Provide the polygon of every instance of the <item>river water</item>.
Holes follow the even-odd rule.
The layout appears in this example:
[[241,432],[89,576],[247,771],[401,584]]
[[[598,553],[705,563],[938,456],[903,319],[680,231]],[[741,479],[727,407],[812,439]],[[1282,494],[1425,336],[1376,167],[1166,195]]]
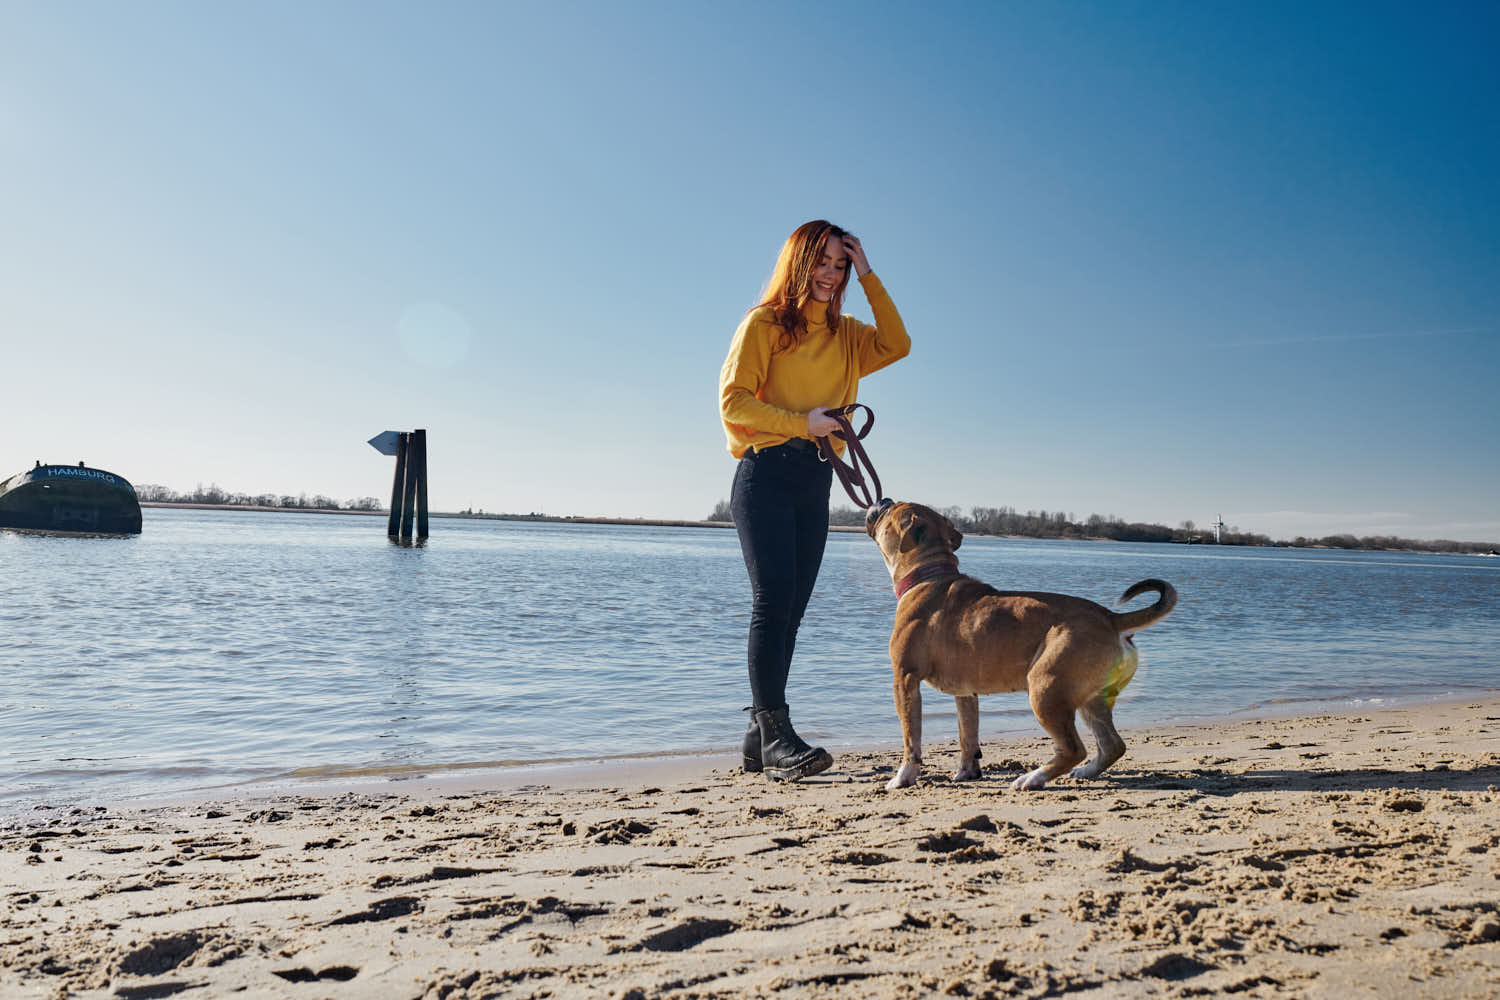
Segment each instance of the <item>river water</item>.
[[[426,548],[399,548],[386,542],[384,517],[146,509],[144,532],[136,538],[64,538],[0,532],[0,809],[205,791],[306,777],[438,775],[457,768],[730,750],[738,745],[748,698],[744,659],[750,588],[732,530],[436,519]],[[1150,723],[1390,704],[1500,690],[1500,559],[1412,554],[972,538],[959,551],[963,570],[1001,588],[1075,593],[1109,605],[1133,582],[1153,575],[1173,582],[1182,598],[1172,617],[1137,638],[1143,665],[1115,710],[1120,729]],[[899,744],[886,647],[896,599],[875,545],[864,534],[834,533],[799,642],[789,691],[799,731],[831,748]],[[1023,693],[981,698],[981,735],[1036,731]],[[929,742],[956,737],[952,699],[927,689],[924,706]]]

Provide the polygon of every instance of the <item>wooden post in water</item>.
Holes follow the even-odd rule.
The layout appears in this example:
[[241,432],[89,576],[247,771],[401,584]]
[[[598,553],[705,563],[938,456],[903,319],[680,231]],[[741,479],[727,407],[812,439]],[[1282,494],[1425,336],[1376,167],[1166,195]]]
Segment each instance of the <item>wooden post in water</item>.
[[417,484],[419,473],[416,450],[410,433],[403,433],[403,445],[407,458],[404,477],[400,529],[400,539],[403,544],[408,543],[412,540]]
[[424,540],[428,537],[429,529],[426,434],[424,429],[417,429],[413,432],[414,450],[417,472],[416,511],[417,540]]
[[388,521],[388,536],[393,543],[409,545],[426,541],[429,527],[426,448],[426,433],[424,428],[409,432],[388,431],[371,439],[370,444],[383,454],[396,456],[396,463]]
[[399,535],[403,505],[404,489],[408,460],[408,434],[402,431],[398,438],[395,470],[388,523],[388,536],[395,538]]

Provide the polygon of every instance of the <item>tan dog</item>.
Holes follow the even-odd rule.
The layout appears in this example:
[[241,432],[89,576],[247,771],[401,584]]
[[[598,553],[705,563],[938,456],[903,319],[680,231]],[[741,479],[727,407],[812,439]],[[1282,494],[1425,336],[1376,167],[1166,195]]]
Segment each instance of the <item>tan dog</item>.
[[1098,743],[1098,753],[1091,762],[1071,772],[1077,778],[1095,778],[1124,755],[1125,745],[1111,720],[1115,698],[1135,673],[1138,656],[1130,636],[1162,620],[1174,607],[1178,596],[1171,584],[1151,578],[1132,585],[1122,596],[1120,604],[1151,590],[1162,595],[1151,607],[1118,614],[1084,598],[1044,593],[1003,592],[959,572],[955,554],[963,536],[947,518],[920,504],[883,502],[867,514],[867,531],[877,543],[893,579],[898,600],[890,645],[896,707],[903,731],[904,759],[898,772],[885,787],[891,790],[915,784],[921,768],[921,681],[956,699],[961,757],[955,781],[979,778],[978,694],[1027,691],[1036,717],[1055,742],[1057,751],[1049,762],[1015,780],[1015,789],[1037,789],[1085,760],[1086,750],[1074,722],[1075,711],[1082,711]]

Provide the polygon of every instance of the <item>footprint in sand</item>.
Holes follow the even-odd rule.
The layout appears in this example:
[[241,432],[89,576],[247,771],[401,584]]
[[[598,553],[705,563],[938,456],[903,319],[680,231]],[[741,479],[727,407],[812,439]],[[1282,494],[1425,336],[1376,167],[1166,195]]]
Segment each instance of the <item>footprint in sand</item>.
[[412,885],[431,882],[473,877],[497,872],[502,870],[497,868],[475,868],[444,866],[435,866],[430,872],[403,878],[391,875],[383,875],[374,880],[371,888],[382,889],[397,885]]
[[633,951],[676,952],[687,950],[708,939],[725,935],[739,929],[737,924],[729,920],[694,917],[674,926],[647,936],[636,944],[620,950]]
[[959,829],[947,832],[933,834],[919,839],[916,846],[919,851],[943,853],[950,853],[965,848],[979,846],[981,842],[970,837]]
[[335,918],[324,926],[334,926],[383,921],[421,911],[422,907],[420,900],[413,896],[397,896],[374,902],[365,910]]
[[289,982],[303,983],[327,980],[346,982],[355,978],[359,972],[357,968],[349,966],[335,965],[316,972],[306,967],[284,970],[272,970],[273,975]]
[[622,818],[589,826],[585,833],[585,837],[599,844],[628,844],[640,835],[651,833],[653,829],[650,825],[636,820],[626,820]]
[[829,863],[862,866],[876,866],[894,862],[895,858],[878,852],[870,851],[853,850],[829,855],[826,859]]

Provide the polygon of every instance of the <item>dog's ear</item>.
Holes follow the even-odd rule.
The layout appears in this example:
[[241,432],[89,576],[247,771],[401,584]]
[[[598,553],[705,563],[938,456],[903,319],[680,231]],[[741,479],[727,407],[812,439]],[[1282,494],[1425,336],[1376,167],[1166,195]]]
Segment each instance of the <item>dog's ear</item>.
[[943,518],[942,522],[944,536],[947,541],[953,550],[957,550],[960,546],[962,542],[963,536],[962,532],[957,529],[949,519]]
[[898,552],[907,552],[923,541],[926,534],[926,527],[916,511],[909,508],[902,513],[899,526],[901,540],[898,548]]

